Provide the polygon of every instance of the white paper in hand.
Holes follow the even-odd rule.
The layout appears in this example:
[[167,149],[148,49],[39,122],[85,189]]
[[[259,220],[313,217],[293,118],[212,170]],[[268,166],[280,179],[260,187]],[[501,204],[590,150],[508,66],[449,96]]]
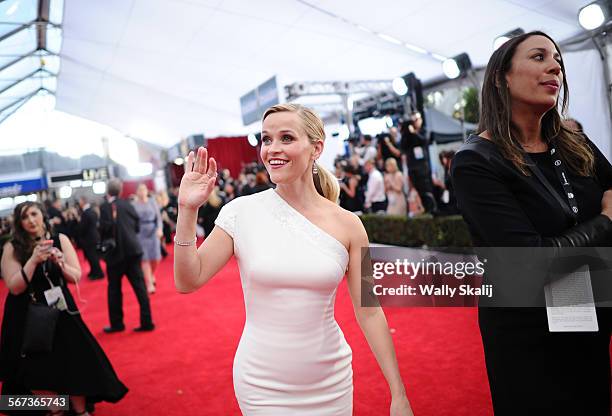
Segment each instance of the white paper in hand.
[[548,323],[550,332],[597,332],[599,328],[597,318],[594,302],[590,273],[588,265],[583,265],[572,272],[567,274],[544,287],[547,310]]

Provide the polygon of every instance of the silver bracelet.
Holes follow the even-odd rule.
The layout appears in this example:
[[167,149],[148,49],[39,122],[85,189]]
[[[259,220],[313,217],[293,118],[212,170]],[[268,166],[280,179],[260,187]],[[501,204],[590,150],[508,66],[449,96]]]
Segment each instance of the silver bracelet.
[[197,241],[197,237],[193,237],[195,238],[191,241],[184,242],[180,241],[178,241],[176,237],[175,235],[174,240],[175,245],[180,246],[190,246],[195,245]]

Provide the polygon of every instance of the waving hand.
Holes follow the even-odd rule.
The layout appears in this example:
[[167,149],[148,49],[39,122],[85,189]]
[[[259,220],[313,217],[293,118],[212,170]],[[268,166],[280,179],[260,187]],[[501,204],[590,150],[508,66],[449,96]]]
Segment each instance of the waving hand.
[[215,185],[217,174],[217,168],[216,161],[212,158],[208,159],[207,148],[199,147],[195,156],[193,151],[190,152],[185,163],[185,173],[182,178],[179,189],[178,201],[179,205],[188,208],[197,209],[207,201]]

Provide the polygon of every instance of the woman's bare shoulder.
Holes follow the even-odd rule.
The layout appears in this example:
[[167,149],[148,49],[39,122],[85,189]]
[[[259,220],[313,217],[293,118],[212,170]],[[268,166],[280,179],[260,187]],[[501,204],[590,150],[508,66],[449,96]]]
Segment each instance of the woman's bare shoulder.
[[72,243],[68,236],[62,233],[58,233],[58,238],[60,242],[61,245],[62,243],[62,247],[65,244],[72,244]]
[[10,259],[14,259],[14,247],[11,241],[9,240],[10,241],[6,241],[2,247],[2,258],[1,256],[2,261],[4,261]]
[[9,240],[8,240],[2,245],[2,249],[4,253],[5,252],[10,249],[11,253],[14,249],[14,247],[11,241]]
[[336,204],[332,203],[333,207],[330,212],[330,215],[334,215],[337,221],[346,233],[351,242],[356,239],[362,240],[365,235],[367,240],[367,235],[361,219],[354,213],[343,208]]

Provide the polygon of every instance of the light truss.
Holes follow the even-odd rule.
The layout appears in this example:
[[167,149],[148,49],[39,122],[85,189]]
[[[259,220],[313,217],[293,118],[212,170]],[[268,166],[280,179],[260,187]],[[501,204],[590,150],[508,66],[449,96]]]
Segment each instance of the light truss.
[[388,91],[392,89],[392,80],[359,80],[357,81],[320,81],[298,82],[285,86],[286,100],[291,101],[303,96],[324,95],[347,95],[363,93],[371,93],[383,91]]

